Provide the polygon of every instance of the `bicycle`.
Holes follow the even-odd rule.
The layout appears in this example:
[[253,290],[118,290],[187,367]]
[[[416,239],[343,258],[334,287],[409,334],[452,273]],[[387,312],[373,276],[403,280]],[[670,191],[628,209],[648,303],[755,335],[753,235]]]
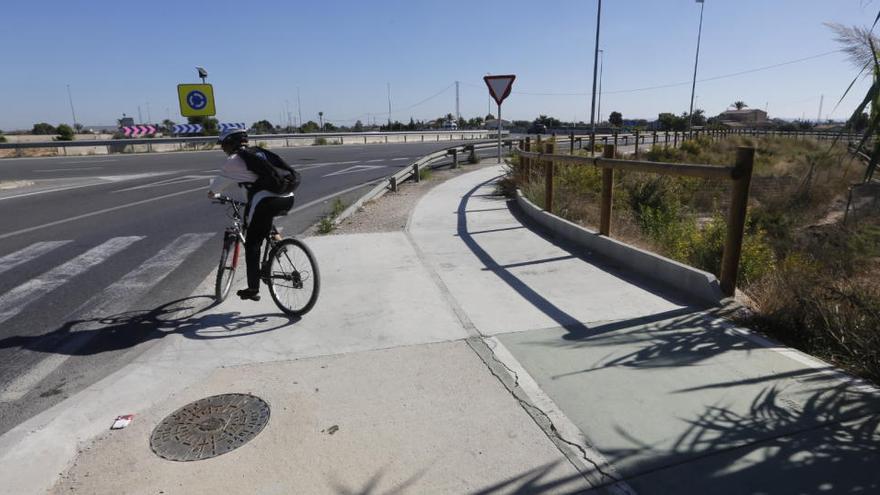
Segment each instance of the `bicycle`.
[[[312,309],[317,300],[320,288],[320,276],[318,267],[313,254],[306,244],[295,238],[283,238],[274,223],[266,239],[260,266],[261,279],[267,286],[274,302],[284,313],[293,316],[301,316]],[[246,204],[218,194],[213,199],[215,203],[228,205],[232,224],[225,230],[222,250],[215,283],[215,297],[219,305],[229,294],[237,266],[241,247],[245,242],[246,229],[242,217]]]

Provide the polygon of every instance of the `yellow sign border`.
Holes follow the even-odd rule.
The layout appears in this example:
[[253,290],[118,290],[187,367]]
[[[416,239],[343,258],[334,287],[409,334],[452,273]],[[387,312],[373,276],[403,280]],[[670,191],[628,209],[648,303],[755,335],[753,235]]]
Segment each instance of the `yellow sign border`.
[[[203,83],[205,84],[178,84],[178,95],[181,115],[185,117],[210,116],[214,116],[216,113],[214,98],[213,88],[211,84]],[[186,96],[193,90],[201,91],[207,97],[207,102],[204,108],[200,109],[195,109],[190,106],[186,100]]]

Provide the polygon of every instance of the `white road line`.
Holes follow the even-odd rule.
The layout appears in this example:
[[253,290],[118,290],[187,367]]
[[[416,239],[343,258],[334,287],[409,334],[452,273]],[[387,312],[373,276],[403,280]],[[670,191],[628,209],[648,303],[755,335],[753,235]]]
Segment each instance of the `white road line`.
[[400,157],[398,158],[394,158],[390,160],[392,161],[396,161],[407,160],[411,159],[408,157]]
[[143,185],[130,187],[113,191],[111,193],[117,193],[162,186],[198,180],[207,180],[213,177],[213,175],[190,175],[181,177],[167,179]]
[[95,170],[106,168],[104,167],[83,167],[77,168],[72,168],[50,169],[33,170],[35,171],[33,172],[42,173],[56,172],[69,171]]
[[[166,175],[175,173],[177,172],[158,172],[156,173],[136,174],[111,176],[93,177],[87,177],[83,179],[91,179],[98,182],[90,182],[41,190],[4,197],[0,197],[0,201],[61,191],[94,186],[108,184],[106,183],[120,182],[128,180],[134,180],[161,175]],[[56,179],[47,179],[50,180],[58,180]]]
[[315,163],[307,164],[302,164],[302,166],[294,165],[295,168],[299,171],[303,171],[326,166],[339,165],[360,163],[360,160],[352,160],[354,161],[332,162]]
[[0,274],[5,272],[22,264],[32,260],[69,242],[68,239],[64,241],[50,241],[38,242],[20,250],[0,258]]
[[361,172],[374,170],[378,169],[385,168],[385,166],[368,165],[355,165],[344,169],[321,176],[322,178],[334,176]]
[[[71,314],[79,320],[95,320],[123,312],[158,283],[163,280],[189,256],[205,243],[215,233],[195,233],[182,235],[140,266],[106,288],[98,295],[92,298]],[[25,374],[20,375],[0,392],[0,402],[18,401],[65,362],[83,343],[83,339],[75,337],[77,332],[99,329],[102,324],[95,322],[84,325],[77,325],[73,337],[54,353],[42,360]],[[85,308],[89,308],[84,313],[78,313]]]
[[207,185],[200,187],[168,194],[113,207],[108,208],[44,224],[15,231],[0,235],[0,240],[17,235],[58,225],[122,209],[140,205],[180,195],[194,192],[203,189],[207,189]]
[[130,236],[113,238],[98,246],[47,272],[16,287],[0,297],[0,323],[5,322],[19,313],[38,296],[49,292],[59,287],[72,278],[83,273],[113,255],[121,251],[133,243],[143,238],[142,236]]
[[387,161],[387,159],[374,159],[370,160],[367,160],[363,163],[373,163]]
[[624,495],[636,495],[636,491],[624,481],[616,481],[610,478],[620,479],[620,476],[603,455],[594,449],[582,431],[572,422],[540,387],[536,381],[502,343],[498,338],[494,337],[482,338],[495,356],[509,371],[513,373],[519,387],[528,397],[534,406],[543,412],[552,423],[560,437],[566,441],[578,445],[582,452],[568,446],[573,457],[584,460],[589,463],[588,468],[598,468],[602,472],[589,473],[589,480],[595,486],[610,483],[608,487],[610,493]]

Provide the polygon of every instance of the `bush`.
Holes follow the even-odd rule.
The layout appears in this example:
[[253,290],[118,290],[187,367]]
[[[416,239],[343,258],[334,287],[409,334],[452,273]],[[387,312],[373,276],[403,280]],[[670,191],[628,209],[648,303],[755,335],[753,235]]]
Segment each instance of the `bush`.
[[328,143],[327,139],[323,137],[319,137],[314,139],[313,145],[317,146],[321,146],[329,144]]
[[74,130],[69,126],[65,124],[60,124],[57,128],[58,135],[55,139],[59,141],[72,141],[74,138]]
[[31,133],[35,135],[52,135],[57,134],[57,129],[53,126],[47,123],[43,122],[43,123],[34,124],[33,128]]

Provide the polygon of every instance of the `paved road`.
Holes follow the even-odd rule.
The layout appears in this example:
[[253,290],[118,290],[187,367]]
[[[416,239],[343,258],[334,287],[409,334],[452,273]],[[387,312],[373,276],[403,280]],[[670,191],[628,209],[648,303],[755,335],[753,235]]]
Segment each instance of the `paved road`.
[[[148,155],[119,155],[87,157],[10,159],[0,161],[0,250],[0,433],[94,382],[140,355],[157,336],[146,322],[168,308],[168,304],[188,296],[215,267],[222,229],[228,224],[222,208],[211,204],[205,196],[208,180],[224,158],[221,152],[185,152]],[[378,180],[392,174],[421,156],[456,142],[416,144],[308,147],[277,150],[280,154],[303,173],[303,184],[297,193],[297,211],[277,222],[289,233],[299,234],[327,213],[337,196],[348,204]],[[115,327],[113,332],[100,332],[102,338],[92,338],[96,328]]]

